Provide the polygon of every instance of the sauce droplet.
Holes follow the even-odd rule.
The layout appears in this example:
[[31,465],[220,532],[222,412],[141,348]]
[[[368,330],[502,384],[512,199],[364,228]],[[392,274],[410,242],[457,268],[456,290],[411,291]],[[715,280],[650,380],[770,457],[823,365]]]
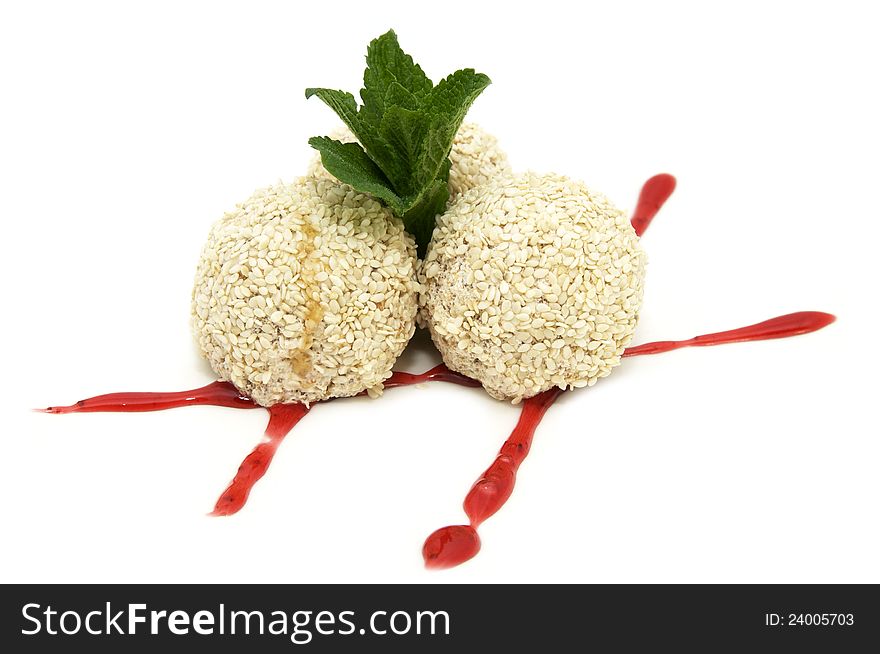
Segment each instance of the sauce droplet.
[[641,236],[647,229],[655,216],[674,191],[676,186],[676,179],[671,175],[663,173],[656,175],[645,182],[641,190],[637,204],[631,218],[631,223],[635,230],[637,235]]
[[472,558],[480,551],[481,542],[476,529],[468,525],[454,525],[441,528],[432,533],[426,540],[422,549],[425,566],[432,569],[443,569],[459,565]]

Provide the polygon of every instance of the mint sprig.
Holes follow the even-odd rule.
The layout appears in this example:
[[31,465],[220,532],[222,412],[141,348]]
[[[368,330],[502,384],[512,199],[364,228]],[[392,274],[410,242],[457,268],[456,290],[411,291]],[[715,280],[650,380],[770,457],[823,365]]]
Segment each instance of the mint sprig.
[[449,154],[455,136],[471,104],[490,83],[489,77],[470,69],[459,70],[443,79],[435,86],[418,65],[400,47],[395,33],[391,30],[370,43],[366,57],[367,67],[364,73],[364,85],[360,92],[362,107],[358,105],[353,95],[347,92],[323,88],[307,88],[306,98],[316,96],[336,112],[360,142],[345,144],[325,136],[312,137],[308,143],[320,152],[323,166],[339,180],[378,198],[403,220],[405,227],[415,238],[422,256],[431,237],[437,213],[443,213],[448,197]]

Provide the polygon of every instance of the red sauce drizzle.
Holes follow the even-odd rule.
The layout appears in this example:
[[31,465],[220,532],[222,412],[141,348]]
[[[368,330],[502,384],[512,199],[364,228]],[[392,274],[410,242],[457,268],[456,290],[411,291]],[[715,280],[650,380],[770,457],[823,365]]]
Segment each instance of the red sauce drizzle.
[[[217,501],[211,516],[226,516],[234,514],[243,508],[253,487],[265,474],[280,444],[285,437],[311,408],[301,404],[279,404],[268,408],[270,418],[265,434],[266,440],[255,447],[253,451],[245,458],[233,480]],[[450,370],[445,365],[441,364],[424,373],[416,374],[396,371],[383,385],[387,388],[410,385],[431,381],[445,381],[473,387],[481,385],[477,381]]]
[[659,210],[672,194],[676,186],[676,181],[673,176],[665,173],[654,176],[646,181],[641,190],[637,204],[631,218],[631,223],[635,230],[637,235],[642,236]]
[[[471,524],[443,527],[429,535],[423,546],[423,555],[427,568],[446,568],[458,565],[474,557],[481,549],[481,542],[476,530],[480,524],[500,509],[513,492],[518,467],[528,454],[535,431],[546,411],[563,392],[558,389],[552,389],[524,401],[519,421],[494,462],[474,484],[464,501],[464,509]],[[705,346],[788,337],[815,331],[832,323],[836,319],[833,315],[820,312],[797,312],[738,329],[698,336],[691,339],[680,341],[659,341],[629,348],[624,352],[624,357],[660,353],[687,346]]]
[[[187,406],[208,405],[245,409],[264,408],[242,394],[229,382],[216,381],[203,387],[191,390],[175,392],[146,392],[114,393],[92,397],[68,406],[52,406],[38,411],[56,414],[91,412],[132,412],[155,411]],[[259,443],[243,461],[233,479],[218,499],[210,516],[231,516],[243,508],[253,487],[266,473],[278,448],[285,437],[310,409],[302,404],[280,404],[267,408],[270,415],[263,442]],[[384,385],[388,388],[417,384],[432,381],[444,381],[470,387],[480,387],[479,382],[453,371],[441,364],[423,373],[394,372]]]
[[249,398],[241,394],[233,385],[226,382],[216,381],[203,387],[187,391],[173,392],[138,392],[105,394],[79,401],[73,405],[65,406],[56,406],[36,410],[41,412],[59,414],[89,412],[139,412],[156,411],[186,406],[207,405],[252,409],[259,406]]
[[391,377],[383,383],[383,387],[388,388],[411,385],[432,381],[443,381],[469,387],[481,387],[480,382],[451,370],[443,364],[440,364],[422,374],[415,374],[406,372],[398,371],[393,372]]
[[709,346],[732,343],[783,338],[816,331],[834,322],[836,318],[831,314],[820,312],[808,311],[788,314],[770,319],[759,323],[736,329],[697,336],[690,339],[675,341],[659,341],[628,348],[624,351],[623,357],[661,353],[685,347],[700,346]]
[[270,418],[265,433],[265,440],[256,446],[244,460],[230,484],[218,499],[213,510],[209,515],[216,516],[227,516],[238,512],[245,504],[254,485],[265,475],[279,446],[285,437],[302,418],[309,412],[310,408],[302,404],[279,404],[268,408]]
[[[529,452],[534,434],[546,411],[564,391],[555,388],[523,401],[519,421],[492,464],[474,484],[464,500],[463,508],[471,523],[444,527],[432,533],[424,543],[423,554],[427,568],[445,568],[460,564],[476,555],[482,545],[476,529],[502,507],[511,495],[515,484],[517,470]],[[260,408],[257,404],[242,394],[230,383],[218,381],[193,390],[165,393],[134,392],[106,394],[82,400],[73,405],[49,407],[38,411],[56,414],[87,412],[133,412],[154,411],[186,406],[209,405],[245,409]],[[281,442],[310,409],[302,404],[282,404],[267,408],[270,415],[264,438],[243,461],[232,481],[217,501],[211,515],[222,516],[234,514],[244,506],[253,487],[265,474]],[[780,338],[811,332],[823,328],[835,320],[834,315],[818,312],[797,312],[738,329],[697,336],[688,340],[654,342],[628,348],[623,357],[662,353],[679,348]],[[651,178],[644,185],[631,221],[638,235],[643,234],[660,208],[676,187],[672,175],[662,174]],[[432,381],[441,381],[477,388],[479,383],[441,364],[421,374],[394,372],[384,385],[387,389]]]
[[[473,486],[463,505],[471,524],[443,528],[430,535],[422,549],[428,567],[441,568],[459,564],[474,556],[481,547],[475,528],[500,509],[512,493],[517,470],[529,451],[534,433],[544,414],[561,393],[560,389],[552,389],[524,401],[518,423],[493,463]],[[193,390],[163,393],[147,392],[117,393],[95,396],[68,406],[52,406],[40,411],[56,414],[88,412],[133,412],[154,411],[186,406],[209,405],[246,409],[260,408],[253,401],[242,395],[232,384],[218,381]],[[300,404],[282,404],[268,408],[270,418],[264,438],[243,461],[231,483],[219,498],[211,515],[222,516],[232,515],[244,506],[253,487],[265,474],[282,440],[310,409]],[[687,346],[703,346],[787,337],[818,330],[834,321],[834,316],[820,312],[799,312],[775,318],[743,328],[699,336],[687,340],[654,342],[628,348],[624,357],[660,353]],[[433,381],[442,381],[470,387],[479,387],[478,382],[440,364],[423,373],[394,372],[384,385],[388,388],[411,385]]]
[[444,527],[435,531],[426,539],[422,550],[426,567],[438,569],[456,566],[475,556],[480,550],[481,542],[476,530],[480,524],[499,510],[512,494],[518,468],[529,452],[535,431],[546,411],[563,392],[560,388],[553,388],[523,401],[522,409],[519,420],[510,436],[505,442],[495,460],[474,484],[464,500],[464,509],[470,521],[470,525],[456,525]]

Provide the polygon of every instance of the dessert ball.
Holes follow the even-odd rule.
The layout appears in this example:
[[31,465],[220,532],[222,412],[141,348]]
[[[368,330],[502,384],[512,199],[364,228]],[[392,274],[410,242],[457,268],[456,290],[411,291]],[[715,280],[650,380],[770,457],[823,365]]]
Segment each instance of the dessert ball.
[[413,334],[417,308],[416,251],[413,238],[404,231],[401,221],[374,199],[330,178],[303,177],[293,182],[262,189],[216,223],[210,231],[199,262],[192,296],[192,326],[200,351],[217,374],[263,406],[292,402],[310,403],[330,398],[352,396],[363,391],[378,394],[394,363]]
[[[451,164],[448,183],[451,199],[475,186],[482,184],[499,175],[509,174],[511,171],[507,156],[498,144],[497,138],[485,131],[474,123],[462,123],[454,140],[449,157]],[[316,153],[309,165],[309,175],[334,179],[324,167],[321,162],[320,154]],[[356,138],[347,127],[343,126],[332,131],[329,137],[344,143],[356,142]]]
[[580,182],[562,176],[526,173],[504,178],[496,178],[459,196],[439,219],[420,270],[421,316],[448,367],[480,381],[491,396],[516,402],[556,386],[563,388],[590,386],[616,366],[635,329],[642,298],[646,258],[626,214]]

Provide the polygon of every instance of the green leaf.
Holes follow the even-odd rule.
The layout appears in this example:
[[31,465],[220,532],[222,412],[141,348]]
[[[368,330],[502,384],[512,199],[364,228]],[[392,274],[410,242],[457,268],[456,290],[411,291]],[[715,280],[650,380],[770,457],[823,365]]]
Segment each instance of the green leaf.
[[472,69],[464,69],[455,72],[444,79],[430,92],[426,102],[427,110],[434,116],[441,116],[445,118],[454,135],[474,101],[491,82],[487,75],[477,73]]
[[328,106],[333,109],[354,134],[375,164],[379,166],[392,182],[409,180],[409,175],[404,164],[397,164],[395,154],[384,139],[379,136],[378,129],[362,121],[359,114],[357,104],[353,95],[347,92],[323,88],[308,88],[305,93],[307,99],[315,95]]
[[364,86],[360,93],[364,108],[365,119],[378,126],[384,113],[386,95],[390,86],[396,83],[414,95],[422,95],[428,93],[433,88],[433,84],[411,57],[400,48],[396,35],[392,29],[375,39],[369,44],[366,57],[367,67],[364,73]]
[[424,257],[427,246],[431,239],[435,225],[437,215],[442,214],[445,210],[449,195],[447,181],[449,168],[448,161],[443,179],[436,179],[423,195],[419,202],[411,207],[402,217],[407,231],[413,235],[418,246],[418,257]]
[[478,74],[472,69],[465,69],[456,72],[444,79],[434,88],[426,99],[426,111],[430,116],[430,122],[418,162],[414,166],[419,171],[423,179],[434,178],[439,174],[447,160],[454,138],[467,112],[477,97],[492,82],[486,75]]
[[307,99],[316,96],[324,102],[329,107],[334,110],[347,126],[357,135],[359,128],[358,108],[354,96],[350,93],[339,90],[335,90],[324,88],[306,88],[305,95]]
[[436,175],[431,176],[424,181],[420,175],[414,174],[418,169],[421,150],[427,125],[421,112],[411,110],[398,106],[392,106],[387,110],[382,119],[380,127],[380,134],[394,154],[395,163],[402,166],[406,173],[403,177],[395,186],[400,193],[407,195],[418,194]]
[[390,109],[396,106],[408,109],[417,112],[420,108],[420,102],[418,98],[397,82],[392,82],[388,87],[385,93],[384,106]]
[[422,255],[432,233],[436,216],[444,210],[448,197],[447,184],[450,164],[448,157],[455,136],[468,110],[476,98],[490,83],[489,78],[470,69],[460,70],[448,76],[435,86],[418,65],[400,47],[394,32],[390,31],[371,42],[368,48],[360,108],[351,93],[323,88],[307,88],[306,97],[316,95],[340,116],[361,144],[342,144],[325,137],[310,138],[310,144],[320,151],[324,165],[335,177],[359,190],[376,196],[402,218],[407,229],[415,236]]
[[382,172],[366,154],[362,147],[356,143],[342,143],[328,137],[313,137],[308,140],[310,145],[321,153],[322,165],[335,177],[351,185],[356,190],[372,194],[384,202],[396,213],[402,213],[406,208],[405,202],[395,193],[391,191],[389,182]]

